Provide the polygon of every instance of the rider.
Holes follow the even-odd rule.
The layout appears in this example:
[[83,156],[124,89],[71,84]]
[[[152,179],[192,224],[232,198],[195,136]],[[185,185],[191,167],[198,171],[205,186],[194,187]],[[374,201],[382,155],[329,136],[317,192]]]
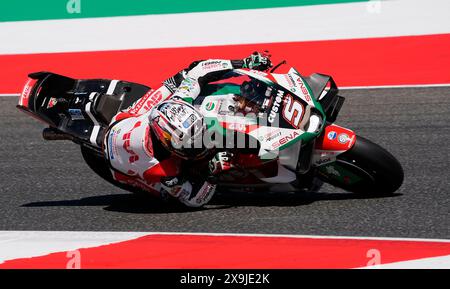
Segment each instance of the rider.
[[[155,90],[151,90],[127,109],[118,113],[112,120],[104,140],[104,150],[110,164],[114,179],[120,182],[139,187],[162,197],[173,196],[189,207],[198,207],[204,205],[210,200],[217,186],[205,180],[194,189],[190,181],[182,179],[182,173],[180,169],[183,160],[196,158],[205,154],[206,149],[187,150],[173,145],[179,140],[189,135],[188,142],[193,142],[197,136],[196,134],[204,129],[203,117],[191,104],[200,93],[204,84],[221,79],[224,74],[236,68],[247,68],[264,71],[271,67],[270,56],[265,53],[254,52],[248,58],[236,60],[219,60],[213,59],[193,62],[190,66],[164,81],[162,86]],[[209,162],[210,174],[217,174],[230,167],[229,157],[226,153],[220,152]]]

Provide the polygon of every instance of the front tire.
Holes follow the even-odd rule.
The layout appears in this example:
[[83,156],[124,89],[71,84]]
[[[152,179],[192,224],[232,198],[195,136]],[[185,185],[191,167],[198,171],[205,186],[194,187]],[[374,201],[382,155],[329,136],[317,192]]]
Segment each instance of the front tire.
[[337,156],[336,162],[321,167],[318,171],[319,178],[326,182],[350,192],[374,195],[391,195],[402,185],[404,177],[403,169],[396,158],[382,147],[360,136],[356,136],[356,141],[351,149]]

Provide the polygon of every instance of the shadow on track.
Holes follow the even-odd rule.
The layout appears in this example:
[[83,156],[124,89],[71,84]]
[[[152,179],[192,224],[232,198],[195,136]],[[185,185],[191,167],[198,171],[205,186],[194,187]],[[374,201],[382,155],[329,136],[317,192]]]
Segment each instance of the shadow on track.
[[304,192],[300,193],[247,193],[217,194],[205,208],[188,208],[173,200],[168,202],[153,198],[134,194],[115,194],[95,196],[80,199],[68,200],[49,201],[33,202],[22,205],[22,207],[33,207],[98,206],[104,206],[104,210],[117,212],[141,214],[181,213],[197,211],[223,209],[239,206],[256,206],[260,207],[273,206],[288,207],[308,205],[318,201],[364,199],[384,198],[401,196],[401,194],[394,194],[390,196],[378,197],[349,193]]

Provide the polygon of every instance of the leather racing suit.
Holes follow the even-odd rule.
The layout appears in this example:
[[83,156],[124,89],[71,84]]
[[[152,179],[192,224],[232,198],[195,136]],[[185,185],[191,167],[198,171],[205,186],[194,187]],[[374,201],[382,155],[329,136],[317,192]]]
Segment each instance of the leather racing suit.
[[[189,66],[163,82],[162,86],[155,90],[151,89],[141,98],[125,110],[120,112],[113,117],[104,140],[104,147],[105,153],[110,163],[114,179],[117,181],[138,187],[155,195],[164,198],[168,195],[176,198],[187,206],[198,207],[207,203],[214,193],[217,186],[206,181],[193,191],[192,185],[188,180],[182,181],[180,167],[182,159],[169,154],[158,146],[158,142],[149,126],[149,116],[153,107],[157,104],[174,96],[179,97],[190,103],[199,95],[204,84],[220,79],[226,73],[237,68],[249,68],[261,70],[265,70],[271,66],[270,61],[267,57],[255,52],[248,58],[241,60],[228,60],[212,59],[194,62]],[[219,155],[214,166],[214,171],[228,162]]]

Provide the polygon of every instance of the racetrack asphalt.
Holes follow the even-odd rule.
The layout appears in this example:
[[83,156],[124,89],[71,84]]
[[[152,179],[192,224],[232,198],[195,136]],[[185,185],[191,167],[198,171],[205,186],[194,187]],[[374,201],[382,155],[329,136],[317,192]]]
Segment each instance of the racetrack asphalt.
[[115,187],[94,174],[83,161],[78,146],[68,141],[50,142],[42,140],[41,131],[45,125],[15,109],[16,97],[0,96],[0,230],[108,231],[189,232],[283,234],[435,238],[450,239],[450,87],[435,88],[405,88],[342,90],[340,94],[347,98],[336,123],[352,129],[359,134],[381,145],[398,158],[405,171],[405,181],[395,196],[380,198],[362,198],[327,185],[323,186],[319,193],[298,194],[259,194],[217,195],[205,210],[185,210],[178,206],[164,206],[157,202],[151,202]]

